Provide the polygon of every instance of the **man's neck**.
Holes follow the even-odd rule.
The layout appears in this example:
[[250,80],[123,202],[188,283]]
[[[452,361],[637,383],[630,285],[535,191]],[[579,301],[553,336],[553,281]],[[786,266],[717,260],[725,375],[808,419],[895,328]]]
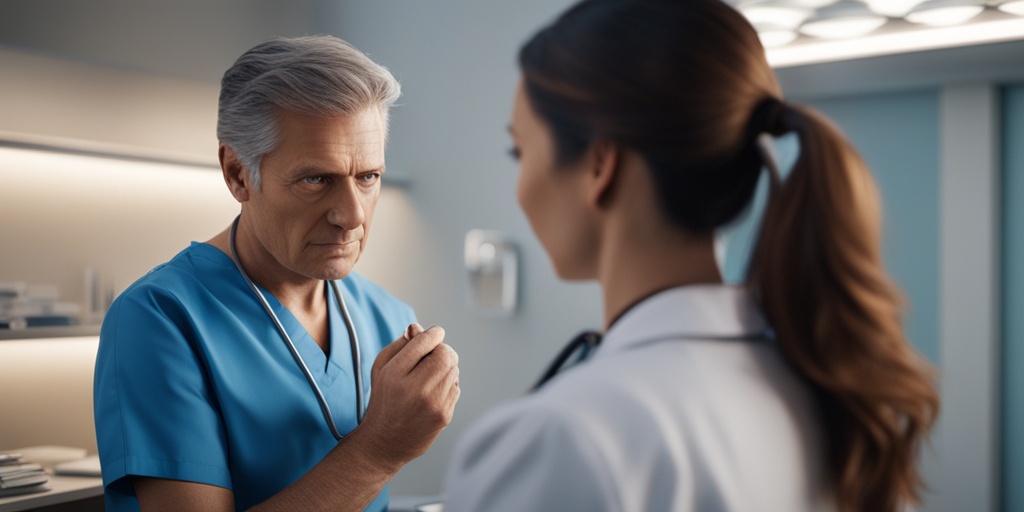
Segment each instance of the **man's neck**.
[[[296,275],[294,273],[277,271],[282,266],[271,259],[266,251],[251,247],[244,242],[244,236],[237,232],[236,247],[241,265],[252,281],[266,290],[297,318],[307,331],[326,352],[329,350],[328,319],[327,309],[328,305],[326,284],[324,281]],[[233,259],[230,244],[230,227],[206,242],[220,250]]]

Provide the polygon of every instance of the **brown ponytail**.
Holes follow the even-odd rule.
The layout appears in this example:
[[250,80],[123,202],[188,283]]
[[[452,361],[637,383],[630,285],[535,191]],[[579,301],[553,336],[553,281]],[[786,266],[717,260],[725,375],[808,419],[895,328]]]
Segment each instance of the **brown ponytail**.
[[906,342],[900,321],[901,299],[883,269],[880,245],[880,204],[875,185],[863,161],[832,124],[808,108],[791,106],[784,112],[782,121],[799,135],[801,154],[788,179],[769,201],[751,267],[750,281],[776,334],[777,342],[788,359],[815,387],[828,434],[829,458],[840,511],[896,511],[906,504],[918,504],[922,480],[915,464],[918,448],[937,416],[939,400],[925,363]]

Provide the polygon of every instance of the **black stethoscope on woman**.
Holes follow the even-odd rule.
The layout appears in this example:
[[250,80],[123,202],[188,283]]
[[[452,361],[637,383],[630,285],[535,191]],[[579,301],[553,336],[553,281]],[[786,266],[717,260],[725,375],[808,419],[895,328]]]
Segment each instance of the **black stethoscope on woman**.
[[[242,267],[236,251],[235,237],[240,215],[233,221],[229,234],[229,245],[234,263],[242,276],[270,318],[313,391],[315,395],[324,418],[332,434],[336,440],[340,441],[344,437],[338,430],[327,401],[308,367],[302,358],[289,335],[264,295]],[[327,280],[337,300],[341,314],[348,332],[353,362],[353,369],[356,391],[357,425],[362,422],[365,412],[364,403],[365,399],[362,378],[360,349],[356,331],[342,294],[334,280]]]
[[[561,372],[578,363],[582,362],[600,347],[604,335],[595,331],[584,331],[578,335],[565,346],[552,362],[530,391],[536,391]],[[774,339],[774,333],[770,328],[763,332],[746,335],[729,336],[697,335],[690,333],[680,333],[656,337],[633,343],[630,348],[634,349],[657,343],[673,341],[717,340],[722,341],[750,341],[763,340],[770,341]],[[575,354],[575,360],[570,361]]]

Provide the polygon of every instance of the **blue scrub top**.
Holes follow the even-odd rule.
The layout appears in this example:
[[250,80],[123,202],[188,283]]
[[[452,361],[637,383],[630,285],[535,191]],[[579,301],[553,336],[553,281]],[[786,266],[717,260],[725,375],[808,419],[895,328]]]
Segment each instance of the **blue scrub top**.
[[[128,474],[198,482],[232,489],[237,510],[242,510],[264,501],[305,474],[336,445],[311,388],[269,318],[228,256],[211,245],[195,242],[167,263],[159,266],[128,288],[112,305],[102,325],[94,382],[95,421],[108,511],[139,510]],[[356,394],[349,337],[333,293],[329,293],[331,343],[328,358],[293,315],[268,292],[263,291],[324,393],[342,435],[356,428]],[[411,308],[368,280],[354,273],[339,282],[360,342],[363,379],[369,393],[372,363],[380,349],[403,334],[405,327],[416,320]],[[387,487],[366,510],[381,511],[387,509]]]

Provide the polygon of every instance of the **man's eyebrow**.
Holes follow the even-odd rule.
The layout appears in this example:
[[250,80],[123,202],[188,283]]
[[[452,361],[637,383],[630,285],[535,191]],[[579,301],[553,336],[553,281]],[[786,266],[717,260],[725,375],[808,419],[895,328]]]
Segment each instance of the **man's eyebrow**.
[[330,172],[323,168],[313,165],[301,165],[292,169],[292,175],[326,174],[330,174]]
[[[302,165],[292,169],[291,174],[295,176],[322,175],[346,175],[349,173],[334,169],[326,168],[315,165]],[[363,174],[375,172],[382,173],[386,172],[386,165],[382,165],[375,167],[371,167],[355,171],[355,174]]]

